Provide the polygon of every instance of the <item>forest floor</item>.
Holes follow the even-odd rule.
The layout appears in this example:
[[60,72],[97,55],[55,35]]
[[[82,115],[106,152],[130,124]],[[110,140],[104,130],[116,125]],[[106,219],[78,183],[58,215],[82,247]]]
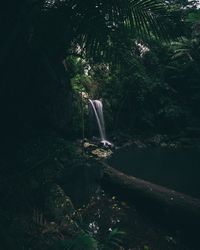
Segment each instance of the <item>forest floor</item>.
[[[162,224],[155,221],[145,215],[135,208],[134,204],[129,204],[128,200],[113,195],[112,193],[106,192],[97,183],[101,176],[101,170],[96,160],[91,157],[90,150],[87,152],[86,157],[82,155],[82,150],[79,143],[70,142],[54,135],[52,136],[38,136],[21,143],[13,156],[9,158],[5,157],[1,158],[0,197],[1,197],[0,214],[0,235],[1,249],[30,250],[48,249],[57,250],[65,249],[84,250],[96,249],[155,250],[190,250],[195,249],[180,241],[179,232],[173,232],[165,228]],[[137,136],[133,137],[124,135],[117,137],[113,136],[113,141],[118,148],[128,146],[133,144],[137,147],[154,147],[158,146],[175,148],[184,144],[181,138],[172,138],[165,135],[155,135],[151,137]],[[89,236],[80,238],[79,235],[84,235]],[[100,162],[102,158],[97,156]],[[146,206],[148,210],[148,204]]]

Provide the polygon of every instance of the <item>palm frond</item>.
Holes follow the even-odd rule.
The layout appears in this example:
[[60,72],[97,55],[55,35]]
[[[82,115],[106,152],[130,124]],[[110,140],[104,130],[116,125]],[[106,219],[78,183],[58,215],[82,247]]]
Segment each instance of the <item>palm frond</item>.
[[174,53],[172,57],[173,59],[181,57],[185,57],[189,59],[190,61],[194,61],[195,54],[199,49],[199,42],[195,39],[191,39],[191,40],[184,37],[181,38],[181,39],[177,41],[172,43],[172,47],[174,51]]
[[[126,32],[131,33],[138,39],[143,39],[147,36],[154,36],[157,38],[167,38],[167,34],[159,19],[161,16],[165,15],[166,10],[164,1],[160,0],[103,0],[99,1],[79,0],[74,0],[70,1],[66,0],[46,0],[43,10],[43,15],[46,23],[44,27],[46,35],[45,38],[47,42],[52,41],[52,46],[62,40],[64,44],[75,43],[79,44],[83,51],[88,53],[92,57],[97,55],[103,57],[109,57],[113,55],[112,43],[114,43],[113,39],[116,39],[115,33],[123,30]],[[50,38],[46,38],[48,31]],[[54,35],[54,37],[51,36],[51,31]]]

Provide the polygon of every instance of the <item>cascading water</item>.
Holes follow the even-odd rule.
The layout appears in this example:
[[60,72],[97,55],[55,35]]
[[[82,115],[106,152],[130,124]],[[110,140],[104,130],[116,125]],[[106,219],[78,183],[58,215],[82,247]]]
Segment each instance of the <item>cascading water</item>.
[[105,125],[103,111],[103,106],[102,101],[98,100],[93,100],[89,99],[89,101],[91,105],[95,115],[98,126],[101,139],[101,143],[105,146],[111,146],[111,143],[110,142],[106,140]]

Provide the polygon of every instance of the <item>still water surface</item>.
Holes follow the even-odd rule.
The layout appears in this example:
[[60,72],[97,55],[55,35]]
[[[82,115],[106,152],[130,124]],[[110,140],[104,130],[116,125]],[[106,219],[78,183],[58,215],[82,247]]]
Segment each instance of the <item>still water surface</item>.
[[164,186],[175,190],[181,192],[188,194],[194,197],[200,198],[200,151],[196,150],[173,150],[156,148],[150,149],[135,149],[131,148],[121,149],[116,151],[113,156],[111,160],[109,161],[110,165],[122,171],[127,174]]

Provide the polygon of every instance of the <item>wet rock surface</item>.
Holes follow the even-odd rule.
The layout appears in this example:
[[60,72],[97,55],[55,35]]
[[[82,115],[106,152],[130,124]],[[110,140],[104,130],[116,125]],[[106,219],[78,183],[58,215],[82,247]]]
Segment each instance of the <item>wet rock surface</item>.
[[113,150],[111,148],[112,144],[111,143],[107,144],[100,142],[102,141],[89,142],[91,141],[87,141],[83,143],[83,147],[84,151],[88,156],[93,157],[99,159],[106,159],[110,157],[113,153]]
[[92,150],[91,153],[93,156],[100,158],[107,158],[112,155],[113,152],[109,149],[105,150],[106,149],[97,148],[99,149]]

